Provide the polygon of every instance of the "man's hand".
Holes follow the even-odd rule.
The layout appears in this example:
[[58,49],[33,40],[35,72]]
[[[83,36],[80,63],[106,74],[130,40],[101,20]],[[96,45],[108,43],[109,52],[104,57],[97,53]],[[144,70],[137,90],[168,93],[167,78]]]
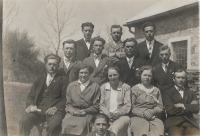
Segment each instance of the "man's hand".
[[58,109],[56,107],[52,107],[50,108],[44,113],[50,115],[54,115],[57,111]]
[[181,103],[178,103],[176,104],[173,105],[177,108],[180,108],[185,109],[184,105]]
[[25,110],[26,113],[30,113],[31,111],[31,107],[33,107],[33,105],[29,105],[31,106],[28,106]]

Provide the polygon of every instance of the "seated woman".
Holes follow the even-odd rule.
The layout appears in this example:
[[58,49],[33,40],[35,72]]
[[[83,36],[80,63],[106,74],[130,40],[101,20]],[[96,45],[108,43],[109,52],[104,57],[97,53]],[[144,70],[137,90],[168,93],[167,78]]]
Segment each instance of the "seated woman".
[[164,114],[162,98],[161,99],[161,94],[159,89],[151,85],[152,73],[152,67],[147,65],[148,66],[142,66],[140,69],[139,74],[141,79],[141,83],[136,85],[132,87],[132,99],[132,113],[131,113],[133,117],[131,119],[131,131],[132,135],[137,136],[141,136],[144,134],[148,136],[155,136],[164,135],[164,127],[163,123],[160,119],[160,117]]
[[69,85],[66,92],[66,105],[65,112],[66,110],[66,115],[62,122],[62,130],[61,134],[68,136],[75,136],[73,135],[80,136],[86,136],[87,134],[90,130],[90,122],[92,118],[92,115],[98,113],[99,108],[100,88],[98,84],[94,83],[93,83],[89,80],[89,76],[92,72],[93,71],[92,67],[86,64],[81,63],[77,65],[76,70],[79,77],[78,81],[75,81],[69,84]]
[[98,114],[94,116],[93,117],[92,122],[91,120],[94,131],[88,134],[87,136],[116,136],[114,133],[107,130],[108,129],[110,125],[109,123],[109,119],[105,114],[101,113]]
[[131,90],[130,86],[126,84],[119,81],[120,76],[118,67],[111,67],[109,68],[108,69],[108,76],[109,82],[106,83],[101,86],[101,92],[100,107],[100,111],[107,115],[109,117],[111,124],[110,128],[109,128],[111,132],[115,133],[118,136],[127,136],[127,130],[130,123],[130,119],[128,115],[130,111],[131,107],[130,94]]

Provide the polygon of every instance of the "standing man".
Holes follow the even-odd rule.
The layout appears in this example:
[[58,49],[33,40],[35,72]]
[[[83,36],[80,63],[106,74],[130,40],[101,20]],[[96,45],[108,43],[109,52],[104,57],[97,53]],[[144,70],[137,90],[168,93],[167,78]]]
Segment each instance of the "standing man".
[[119,68],[121,72],[121,75],[120,80],[125,83],[132,87],[133,86],[139,83],[140,81],[139,77],[137,75],[137,70],[138,70],[143,66],[148,64],[140,58],[135,58],[134,54],[135,52],[135,48],[137,45],[137,41],[133,38],[127,38],[124,42],[125,47],[126,58],[124,58],[118,61],[116,64]]
[[126,57],[125,50],[123,44],[121,40],[121,37],[123,33],[122,31],[122,27],[119,25],[112,25],[110,29],[111,33],[110,34],[112,38],[113,41],[109,43],[105,44],[105,49],[103,50],[103,54],[107,55],[108,56],[115,62],[121,59]]
[[93,72],[90,76],[90,80],[95,83],[97,83],[101,86],[103,83],[107,82],[107,77],[103,74],[106,72],[104,72],[111,64],[109,57],[108,57],[104,54],[102,54],[102,52],[104,48],[105,40],[103,38],[99,37],[96,37],[91,40],[91,44],[93,47],[93,49],[94,53],[89,57],[85,59],[84,59],[83,63],[85,63],[91,66],[91,68],[92,66],[94,70]]
[[147,22],[142,25],[143,34],[145,35],[146,40],[138,44],[136,49],[136,53],[135,57],[138,58],[140,58],[147,62],[148,62],[149,65],[154,66],[160,62],[159,55],[158,56],[159,47],[163,44],[155,40],[154,37],[156,29],[156,28],[155,24],[150,22]]
[[76,49],[75,41],[70,39],[63,42],[63,49],[64,55],[63,59],[61,59],[60,67],[62,71],[64,76],[66,76],[69,80],[69,82],[73,82],[73,81],[69,76],[71,71],[79,62],[80,61],[76,61],[74,54]]
[[82,26],[81,26],[84,37],[85,38],[79,39],[81,40],[76,41],[76,48],[77,46],[76,53],[76,60],[81,61],[82,61],[87,57],[89,57],[91,52],[92,48],[90,44],[91,37],[93,32],[94,26],[91,22],[85,22],[87,23],[83,23]]
[[171,88],[172,89],[167,90],[163,98],[164,103],[166,111],[167,111],[167,116],[168,116],[165,122],[165,126],[167,131],[170,135],[178,136],[189,135],[200,135],[200,131],[198,128],[198,124],[196,120],[194,119],[193,114],[199,112],[199,104],[197,100],[197,97],[195,92],[189,90],[186,86],[187,86],[186,81],[187,78],[185,70],[179,69],[174,73],[174,77],[173,79],[176,85]]
[[171,55],[170,48],[166,45],[164,45],[159,48],[159,55],[161,62],[154,66],[153,78],[153,82],[155,86],[159,88],[162,95],[168,90],[174,86],[173,77],[174,72],[178,70],[179,69],[183,69],[182,65],[178,64],[179,63],[174,62],[169,59]]
[[47,136],[55,136],[59,135],[60,131],[60,126],[65,114],[65,110],[66,98],[65,93],[68,82],[67,78],[59,75],[57,72],[58,68],[59,68],[60,58],[59,56],[52,54],[50,54],[45,57],[46,69],[47,73],[36,80],[31,88],[31,89],[27,97],[26,104],[26,113],[22,118],[19,123],[19,135],[22,136],[29,136],[30,132],[34,125],[37,125],[46,121],[48,125],[47,130]]

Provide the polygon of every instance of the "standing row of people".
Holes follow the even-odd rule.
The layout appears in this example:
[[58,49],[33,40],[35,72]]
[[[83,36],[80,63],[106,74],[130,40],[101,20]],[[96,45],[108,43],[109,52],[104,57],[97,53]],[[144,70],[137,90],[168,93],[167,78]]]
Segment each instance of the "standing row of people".
[[[68,136],[74,136],[76,135],[85,136],[91,131],[91,121],[96,127],[93,115],[98,114],[95,118],[99,117],[104,118],[104,122],[108,122],[104,115],[98,115],[99,112],[103,113],[109,118],[109,130],[118,136],[139,136],[144,134],[149,135],[164,135],[164,128],[163,121],[166,129],[170,135],[199,134],[199,130],[192,114],[199,112],[199,106],[194,92],[188,90],[186,82],[187,78],[185,70],[183,70],[181,65],[170,60],[170,48],[155,40],[154,36],[156,28],[154,24],[150,22],[145,23],[142,27],[143,32],[146,38],[144,42],[138,44],[134,38],[127,38],[125,41],[121,42],[122,31],[122,27],[118,25],[111,26],[111,32],[112,42],[105,44],[105,40],[100,37],[91,38],[94,27],[93,23],[82,23],[82,31],[85,37],[79,41],[69,40],[63,42],[64,57],[62,59],[56,55],[52,54],[45,57],[47,74],[41,78],[41,77],[34,83],[27,98],[27,103],[26,114],[20,122],[20,135],[29,135],[32,127],[42,122],[47,121],[48,126],[47,131],[47,135],[58,135],[58,133]],[[165,109],[167,113],[167,119],[165,119]],[[100,132],[96,132],[98,136]],[[171,121],[176,119],[176,122]]]

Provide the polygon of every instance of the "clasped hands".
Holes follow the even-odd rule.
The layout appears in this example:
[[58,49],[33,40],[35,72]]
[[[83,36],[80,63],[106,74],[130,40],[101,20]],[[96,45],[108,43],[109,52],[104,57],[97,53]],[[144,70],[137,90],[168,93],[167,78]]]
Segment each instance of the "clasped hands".
[[143,117],[147,120],[154,120],[155,118],[155,117],[153,113],[148,111],[144,111],[142,114]]
[[113,122],[118,119],[121,115],[120,116],[119,112],[114,112],[116,113],[110,112],[108,116],[111,122]]
[[83,110],[78,110],[74,111],[73,115],[76,116],[82,117],[86,116],[86,112]]
[[[41,109],[38,109],[36,105],[31,105],[27,107],[25,111],[27,112],[25,113],[36,112],[41,112]],[[58,109],[56,107],[52,107],[50,108],[44,113],[50,115],[54,115],[57,111]]]

